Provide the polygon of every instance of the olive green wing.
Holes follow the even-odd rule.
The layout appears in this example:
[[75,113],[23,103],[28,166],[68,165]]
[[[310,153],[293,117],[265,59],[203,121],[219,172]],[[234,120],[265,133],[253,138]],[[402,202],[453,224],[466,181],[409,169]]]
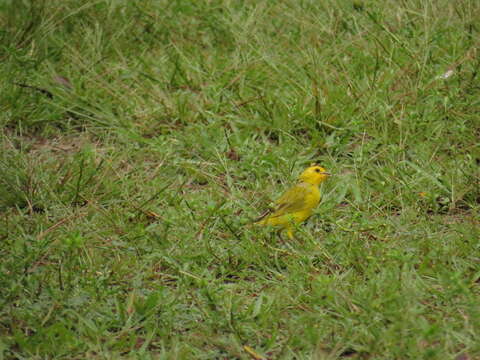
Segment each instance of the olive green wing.
[[276,202],[277,206],[273,213],[268,217],[276,217],[291,213],[297,212],[305,209],[307,196],[309,195],[309,189],[302,184],[296,184],[282,195]]

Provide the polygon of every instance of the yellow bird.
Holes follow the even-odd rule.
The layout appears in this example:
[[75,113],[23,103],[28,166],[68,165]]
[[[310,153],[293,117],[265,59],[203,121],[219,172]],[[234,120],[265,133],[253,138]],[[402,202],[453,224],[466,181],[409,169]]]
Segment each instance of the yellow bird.
[[286,230],[290,239],[293,239],[293,230],[296,225],[301,223],[311,216],[313,210],[319,203],[321,196],[318,186],[322,182],[330,175],[323,167],[315,165],[309,167],[300,175],[297,183],[283,194],[276,202],[276,208],[271,212],[267,212],[257,219],[256,223],[260,225],[267,225],[278,226]]

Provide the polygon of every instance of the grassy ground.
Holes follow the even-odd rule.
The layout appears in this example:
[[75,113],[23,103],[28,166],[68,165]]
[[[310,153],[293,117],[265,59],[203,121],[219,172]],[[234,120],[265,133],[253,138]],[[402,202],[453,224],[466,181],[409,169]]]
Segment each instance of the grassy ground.
[[[42,1],[0,1],[0,268],[0,359],[264,359],[480,359],[480,74],[480,3],[476,0],[333,1],[190,1],[48,0]],[[282,240],[272,230],[248,225],[307,165],[316,161],[335,174],[323,187],[323,201],[312,218],[297,230],[295,242]]]

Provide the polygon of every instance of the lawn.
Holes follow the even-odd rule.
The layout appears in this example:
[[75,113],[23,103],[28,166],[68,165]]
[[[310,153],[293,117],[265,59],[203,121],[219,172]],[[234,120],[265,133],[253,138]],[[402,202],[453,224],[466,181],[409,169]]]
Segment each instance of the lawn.
[[[0,359],[442,359],[480,360],[480,2],[476,0],[392,0],[178,1],[66,0],[0,0]],[[321,185],[323,197],[313,216],[298,228],[292,241],[272,228],[251,224],[311,163],[319,163],[334,175]]]

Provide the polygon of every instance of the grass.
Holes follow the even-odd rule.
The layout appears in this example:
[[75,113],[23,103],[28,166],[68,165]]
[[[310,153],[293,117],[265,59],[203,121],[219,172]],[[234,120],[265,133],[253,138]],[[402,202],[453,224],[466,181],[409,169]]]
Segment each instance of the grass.
[[[45,1],[0,2],[0,125],[0,289],[0,359],[338,359],[480,359],[480,244],[480,122],[479,35],[480,5],[476,0],[445,1],[198,1]],[[322,188],[323,200],[313,217],[298,229],[295,241],[284,241],[270,229],[249,226],[249,222],[287,187],[304,167],[316,161],[335,174]]]

